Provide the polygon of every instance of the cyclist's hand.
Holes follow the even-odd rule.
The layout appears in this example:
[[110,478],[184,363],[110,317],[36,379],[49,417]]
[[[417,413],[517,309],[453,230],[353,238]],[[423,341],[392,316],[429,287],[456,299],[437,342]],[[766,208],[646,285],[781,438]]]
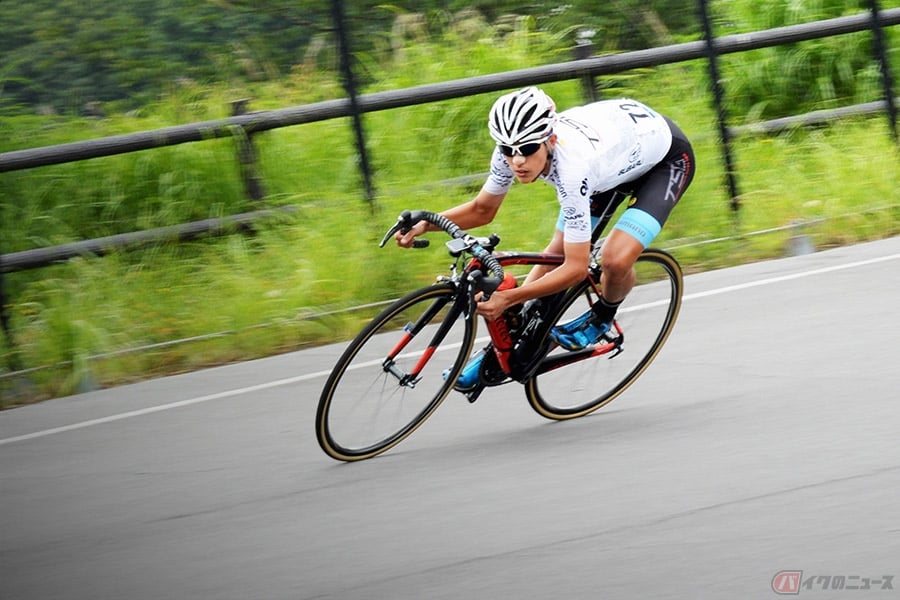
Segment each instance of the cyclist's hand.
[[406,248],[411,248],[416,238],[426,232],[427,223],[424,221],[420,221],[411,228],[405,233],[398,231],[394,236],[398,246]]
[[486,302],[479,298],[477,299],[476,308],[477,313],[489,321],[495,320],[501,316],[506,309],[515,303],[510,301],[506,292],[502,291],[495,291]]

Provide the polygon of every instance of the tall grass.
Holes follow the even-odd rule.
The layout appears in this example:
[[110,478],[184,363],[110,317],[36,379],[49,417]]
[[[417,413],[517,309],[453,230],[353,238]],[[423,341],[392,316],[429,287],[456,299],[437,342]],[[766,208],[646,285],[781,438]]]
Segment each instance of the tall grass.
[[[486,172],[491,146],[483,121],[495,95],[487,95],[368,114],[364,119],[375,169],[376,203],[371,205],[363,198],[349,121],[341,119],[270,131],[255,137],[268,206],[293,206],[294,210],[257,224],[253,232],[184,243],[166,242],[101,258],[87,256],[48,268],[6,275],[15,345],[3,343],[0,369],[42,367],[26,375],[0,380],[4,403],[62,395],[88,388],[266,355],[352,337],[374,309],[342,311],[357,305],[385,301],[431,281],[449,262],[440,244],[415,252],[375,244],[400,211],[409,208],[444,209],[470,198],[482,183],[445,183],[459,177]],[[703,64],[687,63],[607,80],[607,96],[634,95],[675,119],[695,142],[697,177],[656,243],[671,248],[690,271],[782,255],[791,231],[748,237],[751,232],[808,222],[806,230],[820,248],[897,234],[899,228],[897,156],[882,115],[768,137],[745,137],[735,143],[742,208],[736,215],[729,206]],[[244,198],[233,140],[211,141],[2,175],[3,253],[259,208]],[[0,119],[0,150],[52,144],[223,116],[230,99],[252,94],[254,109],[279,107],[339,95],[338,85],[318,73],[297,73],[292,79],[255,88],[188,90],[139,114],[98,121]],[[467,54],[452,46],[412,48],[382,73],[375,89],[388,89],[528,66],[546,55],[548,41],[525,31],[508,39],[505,53],[487,43],[469,42]],[[540,250],[549,238],[558,208],[551,187],[514,185],[496,221],[485,230],[500,233],[503,248]],[[580,83],[566,82],[545,86],[562,108],[581,102]],[[696,244],[723,237],[724,243]]]
[[[722,56],[723,74],[732,99],[732,107],[739,118],[749,121],[786,116],[812,109],[834,108],[843,104],[869,102],[882,96],[880,68],[872,58],[872,36],[870,31],[805,41]],[[717,0],[713,4],[719,23],[717,33],[721,35],[756,31],[857,14],[870,9],[870,3],[862,0]],[[900,31],[886,28],[884,32],[888,50],[896,58],[899,54]],[[898,0],[887,0],[879,3],[882,9],[900,7]],[[895,59],[894,79],[900,70]]]

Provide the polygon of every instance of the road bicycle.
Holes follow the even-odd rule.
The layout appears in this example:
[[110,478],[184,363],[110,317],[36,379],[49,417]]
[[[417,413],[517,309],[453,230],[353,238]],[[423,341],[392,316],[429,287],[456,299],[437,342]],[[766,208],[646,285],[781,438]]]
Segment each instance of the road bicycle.
[[[512,271],[541,265],[560,266],[563,255],[527,252],[498,252],[499,236],[474,237],[441,215],[426,211],[404,211],[382,240],[381,247],[399,231],[405,232],[422,219],[437,226],[451,237],[446,244],[453,261],[447,275],[439,276],[435,283],[407,294],[383,310],[352,340],[336,363],[321,392],[316,417],[316,439],[325,453],[337,460],[356,461],[371,458],[392,448],[412,434],[455,389],[472,403],[488,388],[513,382],[522,383],[528,402],[537,413],[553,421],[577,418],[601,408],[623,393],[646,369],[669,337],[679,312],[683,289],[683,273],[675,258],[663,250],[647,248],[634,264],[638,282],[620,307],[610,331],[585,349],[570,351],[560,347],[552,340],[551,329],[584,314],[599,297],[601,234],[612,216],[604,213],[594,230],[592,260],[583,280],[569,289],[508,310],[502,317],[488,324],[488,340],[476,338],[479,319],[475,310],[476,301],[516,282]],[[476,385],[462,390],[456,382],[478,342],[485,355]],[[429,244],[421,238],[414,241],[417,247]]]

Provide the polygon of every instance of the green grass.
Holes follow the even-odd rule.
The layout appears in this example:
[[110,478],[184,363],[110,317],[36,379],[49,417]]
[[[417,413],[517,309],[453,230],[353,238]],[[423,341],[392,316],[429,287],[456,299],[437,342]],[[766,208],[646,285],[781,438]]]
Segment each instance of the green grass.
[[[244,199],[233,140],[217,140],[2,175],[3,253],[272,206],[292,206],[295,210],[261,222],[253,232],[184,243],[168,242],[100,258],[87,256],[57,266],[6,275],[15,346],[3,342],[0,369],[35,369],[24,375],[0,379],[1,404],[29,401],[150,377],[263,356],[352,337],[376,309],[344,310],[362,304],[383,302],[432,281],[450,263],[441,243],[420,252],[376,245],[401,210],[411,208],[443,209],[468,199],[481,187],[440,183],[486,170],[491,146],[483,122],[494,95],[481,96],[369,114],[365,119],[378,196],[374,207],[364,200],[348,120],[336,120],[276,130],[255,137],[267,199],[259,205]],[[900,221],[896,149],[883,116],[861,118],[775,136],[739,138],[734,145],[742,209],[736,214],[730,209],[715,125],[701,64],[687,64],[616,78],[610,95],[634,95],[675,119],[695,142],[698,176],[654,245],[671,248],[689,272],[781,256],[793,231],[781,230],[761,236],[748,234],[804,222],[818,249],[896,235]],[[30,119],[0,119],[0,151],[59,143],[218,117],[229,99],[247,90],[208,90],[194,94],[191,106],[163,104],[137,116],[121,116],[102,121]],[[496,221],[486,229],[501,235],[504,249],[540,250],[549,238],[558,208],[551,187],[515,185]],[[253,108],[270,108],[303,102],[298,81],[259,89]],[[389,89],[440,78],[436,68],[415,73],[401,68],[381,85]],[[581,102],[579,84],[570,81],[546,86],[562,108]],[[457,64],[444,79],[474,74],[472,65]]]

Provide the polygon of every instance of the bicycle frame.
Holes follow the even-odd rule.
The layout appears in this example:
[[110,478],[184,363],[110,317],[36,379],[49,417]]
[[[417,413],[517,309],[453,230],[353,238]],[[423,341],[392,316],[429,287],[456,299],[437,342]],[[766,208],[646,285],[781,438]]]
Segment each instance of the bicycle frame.
[[[452,265],[452,274],[447,280],[458,286],[464,286],[457,294],[455,304],[410,374],[394,369],[394,359],[427,321],[445,305],[436,305],[415,324],[408,325],[407,333],[384,361],[384,370],[396,376],[401,385],[414,387],[420,374],[448,332],[453,321],[463,314],[467,319],[476,316],[474,300],[476,291],[483,290],[486,297],[502,283],[498,279],[485,287],[482,272],[489,260],[501,269],[514,265],[559,267],[565,261],[564,255],[551,253],[519,252],[493,252],[500,238],[493,238],[486,242],[472,237],[456,237],[463,233],[459,230],[452,241],[447,243],[451,255],[459,260],[469,247],[478,246],[478,253],[472,253],[460,271],[458,262]],[[521,340],[513,340],[514,345],[508,348],[507,326],[505,322],[496,327],[488,324],[492,349],[503,373],[510,379],[523,383],[533,376],[600,355],[612,353],[611,359],[621,352],[624,335],[617,322],[612,323],[618,335],[606,343],[598,343],[585,349],[547,358],[554,346],[548,335],[553,325],[552,320],[543,320],[531,334],[531,340],[535,345],[522,348],[518,344]],[[616,203],[612,196],[593,229],[591,240],[596,249],[586,276],[590,286],[599,294],[600,267],[597,261],[600,237],[610,221]],[[544,313],[551,314],[574,293],[571,288],[544,298],[549,301]],[[392,233],[399,229],[410,214],[406,212],[382,241],[382,247]],[[474,391],[466,392],[467,397],[473,403],[484,387],[479,385]],[[530,354],[531,360],[523,361],[516,357]]]
[[[451,254],[459,260],[468,246],[478,245],[482,254],[472,254],[459,273],[457,263],[452,266],[452,275],[447,279],[457,286],[464,286],[457,294],[455,304],[434,336],[411,372],[405,374],[394,367],[394,360],[425,323],[446,304],[436,305],[415,323],[407,325],[407,332],[384,361],[384,370],[394,375],[402,385],[414,387],[420,374],[443,340],[454,320],[463,314],[467,319],[475,316],[474,294],[480,287],[481,272],[485,267],[485,261],[494,261],[502,268],[515,265],[535,266],[542,265],[555,267],[563,264],[565,258],[562,254],[523,252],[492,252],[499,239],[482,244],[473,238],[456,238],[448,244]],[[618,324],[614,323],[618,335],[612,341],[562,355],[546,358],[553,346],[548,335],[553,323],[544,319],[531,334],[532,342],[537,341],[536,345],[525,348],[515,345],[521,340],[513,340],[514,346],[508,344],[508,324],[504,322],[497,327],[488,324],[492,349],[503,372],[508,378],[524,383],[531,377],[583,360],[616,351],[611,358],[620,353],[624,335]],[[596,244],[611,219],[615,201],[611,198],[592,231],[592,243]],[[547,297],[550,306],[545,307],[546,314],[554,314],[554,310],[567,299],[571,289]],[[599,294],[600,266],[593,259],[586,277],[593,289]],[[472,403],[483,390],[483,385],[465,394]],[[400,228],[404,215],[382,241],[382,246],[392,233]],[[496,280],[485,292],[486,297],[502,282]],[[531,355],[531,359],[526,361],[518,360],[521,355]]]
[[[552,321],[544,319],[531,334],[531,341],[538,343],[527,350],[534,358],[526,363],[516,359],[512,348],[508,349],[503,347],[490,329],[492,342],[491,346],[503,371],[512,379],[523,382],[533,375],[547,372],[583,360],[616,351],[620,351],[625,336],[617,323],[613,323],[618,334],[614,340],[604,344],[597,344],[585,349],[549,358],[545,357],[553,345],[547,336],[553,325]],[[542,265],[559,266],[564,262],[564,256],[559,254],[524,252],[498,252],[493,255],[504,268],[515,265],[534,266]],[[545,309],[545,314],[554,314],[555,310],[567,297],[570,289],[547,297],[549,301]],[[593,288],[599,292],[599,266],[593,260],[586,277]],[[464,273],[479,269],[481,265],[477,259],[472,259],[466,266]],[[527,353],[520,349],[516,354]]]

